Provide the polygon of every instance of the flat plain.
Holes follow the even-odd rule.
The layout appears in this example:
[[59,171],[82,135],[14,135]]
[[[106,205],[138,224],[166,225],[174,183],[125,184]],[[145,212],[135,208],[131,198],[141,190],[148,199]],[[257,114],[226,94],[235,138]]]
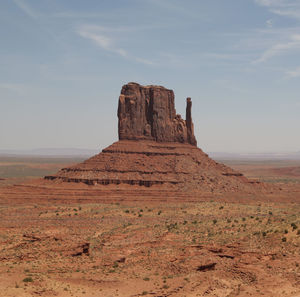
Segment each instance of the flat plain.
[[15,158],[0,159],[0,199],[0,287],[2,296],[188,296],[300,296],[300,161],[270,161],[224,160],[226,164],[250,177],[264,181],[281,189],[277,194],[266,196],[239,196],[229,193],[219,196],[164,192],[154,189],[146,196],[142,187],[129,186],[110,195],[111,186],[67,185],[63,191],[59,184],[49,187],[38,178],[55,172],[60,168],[80,161],[80,159],[56,158]]

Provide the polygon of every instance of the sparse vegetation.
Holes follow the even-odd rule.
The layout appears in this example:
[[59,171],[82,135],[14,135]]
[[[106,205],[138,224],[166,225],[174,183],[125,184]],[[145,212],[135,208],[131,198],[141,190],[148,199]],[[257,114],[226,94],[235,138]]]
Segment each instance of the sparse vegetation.
[[33,282],[33,281],[32,277],[27,277],[23,279],[23,282],[28,283],[29,282]]
[[[85,198],[73,196],[75,202],[61,203],[57,200],[53,203],[22,205],[4,205],[0,207],[1,217],[13,227],[0,230],[0,238],[5,248],[1,253],[4,274],[8,280],[14,295],[22,295],[22,291],[37,292],[47,295],[54,293],[75,296],[85,295],[122,296],[118,282],[137,282],[139,286],[135,295],[171,294],[178,286],[183,287],[177,294],[186,294],[185,288],[190,288],[199,283],[202,286],[195,288],[195,294],[203,294],[207,289],[205,280],[209,275],[212,284],[210,294],[218,294],[213,290],[219,286],[218,274],[223,276],[230,291],[235,295],[239,288],[232,286],[231,280],[243,283],[242,288],[255,288],[257,295],[267,294],[261,279],[259,275],[260,271],[264,272],[264,277],[286,284],[298,276],[300,260],[299,254],[300,238],[299,215],[300,209],[298,203],[273,203],[242,200],[242,203],[232,203],[225,198],[191,203],[174,202],[170,203],[157,203],[139,202],[133,203],[119,202],[106,203],[84,201],[84,204],[77,202]],[[79,279],[91,283],[101,275],[101,280],[116,283],[114,292],[96,281],[88,290],[68,280]],[[203,263],[216,263],[217,270],[197,270]],[[247,259],[253,270],[247,270],[247,266],[239,266],[240,258]],[[230,267],[235,262],[236,270],[225,272],[224,263]],[[83,243],[89,243],[89,255],[83,253]],[[293,281],[291,291],[298,293],[298,288]],[[60,279],[62,284],[58,287],[54,285],[56,279]],[[6,248],[5,244],[14,248]],[[264,261],[258,261],[259,256]]]

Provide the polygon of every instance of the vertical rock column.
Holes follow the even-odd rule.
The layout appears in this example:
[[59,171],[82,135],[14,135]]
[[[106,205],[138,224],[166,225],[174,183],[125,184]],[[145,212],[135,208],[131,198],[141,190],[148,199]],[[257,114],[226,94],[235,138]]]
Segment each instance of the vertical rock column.
[[192,120],[191,112],[192,102],[190,97],[188,97],[186,101],[186,123],[187,131],[188,143],[189,143],[193,145],[197,146],[197,142],[195,137],[194,134],[194,126]]

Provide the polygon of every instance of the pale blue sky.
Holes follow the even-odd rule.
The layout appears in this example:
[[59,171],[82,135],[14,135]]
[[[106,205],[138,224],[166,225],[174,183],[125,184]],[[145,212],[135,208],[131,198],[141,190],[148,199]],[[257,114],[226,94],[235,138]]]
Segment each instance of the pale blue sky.
[[193,116],[198,146],[206,151],[253,152],[300,151],[299,129],[300,125],[300,0],[78,0],[0,0],[0,149],[25,149],[53,147],[62,148],[102,148],[117,140],[117,103],[122,84],[133,81],[143,84],[158,84],[174,90],[178,113],[185,114],[185,97],[193,97]]

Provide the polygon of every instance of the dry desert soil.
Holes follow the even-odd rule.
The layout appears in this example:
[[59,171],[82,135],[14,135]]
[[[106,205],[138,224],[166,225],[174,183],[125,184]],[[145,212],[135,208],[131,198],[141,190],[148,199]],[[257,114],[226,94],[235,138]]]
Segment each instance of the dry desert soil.
[[114,186],[62,185],[58,183],[49,184],[38,177],[54,173],[60,168],[82,160],[76,159],[4,157],[0,159],[0,296],[6,297],[17,296],[75,296],[118,296],[122,297],[147,296],[172,296],[176,297],[213,296],[223,297],[244,296],[300,296],[300,161],[257,161],[225,160],[228,165],[250,177],[259,179],[276,186],[280,191],[264,196],[230,194],[218,195],[164,191],[155,187],[150,191],[138,186],[128,186],[116,191]]

